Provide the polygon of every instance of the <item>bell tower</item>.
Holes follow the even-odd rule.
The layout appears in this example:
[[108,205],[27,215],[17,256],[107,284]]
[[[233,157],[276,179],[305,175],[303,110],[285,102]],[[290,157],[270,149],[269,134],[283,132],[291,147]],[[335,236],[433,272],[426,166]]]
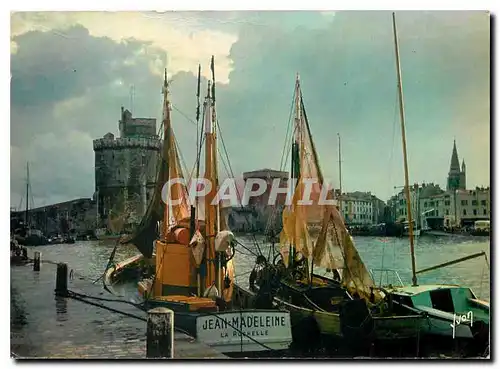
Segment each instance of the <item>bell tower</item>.
[[447,189],[448,191],[452,190],[463,189],[465,190],[466,186],[466,172],[465,161],[462,162],[462,167],[460,167],[456,145],[456,141],[454,140],[453,148],[452,153],[449,171],[447,181]]

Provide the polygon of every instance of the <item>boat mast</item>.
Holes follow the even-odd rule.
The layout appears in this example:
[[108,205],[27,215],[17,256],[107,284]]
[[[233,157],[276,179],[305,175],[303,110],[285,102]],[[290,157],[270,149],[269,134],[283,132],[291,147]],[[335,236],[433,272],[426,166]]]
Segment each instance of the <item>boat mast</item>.
[[[201,140],[199,124],[200,122],[200,98],[201,76],[201,64],[199,64],[198,72],[197,89],[197,98],[196,121],[196,179],[200,178],[199,177],[200,166],[201,146]],[[191,207],[191,238],[193,237],[195,230],[194,228],[198,229],[199,225],[198,218],[199,211],[198,196],[195,197],[194,211],[193,208],[193,204]],[[198,288],[201,288],[200,283],[198,283]]]
[[[164,143],[164,157],[168,157],[166,154],[172,149],[170,146],[170,114],[170,106],[168,95],[169,92],[168,89],[167,71],[165,67],[164,81],[163,92],[164,98],[163,113]],[[162,238],[166,238],[169,229],[170,221],[170,205],[165,203],[163,222],[161,233]],[[170,164],[169,162],[167,176],[167,182],[170,176]],[[168,188],[169,194],[168,199],[170,196],[170,188]]]
[[339,192],[340,190],[339,199],[339,209],[341,216],[342,214],[342,181],[341,154],[341,138],[339,133],[337,133],[338,137],[338,141],[339,161],[338,166],[339,164]]
[[213,109],[213,105],[211,103],[211,81],[209,80],[208,85],[207,107],[205,119],[205,179],[209,181],[211,185],[210,191],[205,197],[205,214],[206,236],[207,242],[206,253],[207,273],[206,271],[205,288],[208,289],[216,282],[215,261],[215,247],[216,223],[214,207],[212,204],[216,191],[214,184],[214,171],[215,169],[213,164],[214,146],[213,122],[212,120],[211,109]]
[[29,227],[28,226],[28,220],[29,202],[29,164],[27,161],[26,167],[27,171],[26,190],[26,197],[25,216],[25,226]]
[[[215,91],[216,83],[215,79],[215,75],[214,56],[212,55],[211,61],[212,83],[211,95],[212,111],[212,124],[213,132],[212,130],[213,140],[212,156],[213,174],[213,185],[215,190],[217,191],[219,186],[218,179],[218,166],[217,155],[218,151],[217,144],[217,123],[216,110],[215,103],[216,105]],[[215,213],[215,218],[216,232],[220,232],[220,201],[218,201],[216,206]]]
[[[218,163],[217,156],[218,152],[217,141],[217,131],[218,127],[216,111],[216,89],[215,70],[214,57],[212,54],[210,69],[211,67],[212,79],[211,101],[212,107],[212,134],[213,138],[212,157],[213,172],[212,175],[213,190],[217,192],[219,188],[218,173]],[[214,264],[214,268],[216,280],[216,286],[219,292],[222,293],[222,263],[223,253],[215,251],[215,237],[221,230],[221,204],[219,199],[214,209],[215,217],[214,221],[215,230],[213,238],[214,242],[212,243],[213,251],[212,251],[216,256],[216,264]]]
[[[300,154],[302,148],[298,145],[302,143],[301,138],[301,109],[300,100],[301,96],[300,89],[300,78],[299,73],[296,74],[295,95],[295,123],[294,130],[292,134],[294,138],[292,145],[291,176],[291,180],[294,186],[294,187],[290,189],[292,198],[296,187],[300,176]],[[291,243],[289,250],[289,261],[288,265],[292,266],[295,259],[295,245]]]
[[407,208],[409,228],[409,236],[411,257],[412,269],[412,281],[413,287],[417,285],[415,256],[414,247],[413,221],[412,217],[411,208],[410,190],[409,186],[408,169],[407,155],[405,131],[405,119],[403,97],[401,70],[399,52],[395,15],[394,11],[392,14],[395,49],[396,61],[396,65],[398,81],[399,104],[400,110],[400,119],[401,123],[402,143],[404,164],[405,184],[405,192],[407,204]]

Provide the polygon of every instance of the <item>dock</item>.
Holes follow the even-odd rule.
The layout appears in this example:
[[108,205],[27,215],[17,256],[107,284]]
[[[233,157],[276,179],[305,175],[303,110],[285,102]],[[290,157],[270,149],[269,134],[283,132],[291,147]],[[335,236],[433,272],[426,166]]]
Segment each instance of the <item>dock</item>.
[[[68,290],[93,298],[85,298],[89,303],[69,297],[57,297],[54,292],[57,266],[55,261],[44,261],[43,256],[40,271],[34,271],[32,261],[25,264],[12,263],[10,268],[11,280],[11,357],[18,359],[146,359],[146,323],[147,313],[130,304],[120,301],[104,290],[100,281],[96,283],[81,276],[73,275],[68,282]],[[183,333],[175,332],[174,339],[174,359],[227,359],[227,357],[208,346]],[[34,248],[29,248],[28,257],[32,259]],[[43,252],[43,248],[36,249]]]

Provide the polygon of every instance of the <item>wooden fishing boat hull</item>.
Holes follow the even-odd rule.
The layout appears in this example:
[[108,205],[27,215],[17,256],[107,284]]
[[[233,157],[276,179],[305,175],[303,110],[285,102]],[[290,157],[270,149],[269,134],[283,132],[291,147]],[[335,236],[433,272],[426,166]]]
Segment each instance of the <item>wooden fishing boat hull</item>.
[[[290,312],[293,327],[299,327],[293,336],[294,341],[302,341],[303,337],[310,341],[315,337],[304,337],[303,331],[311,329],[311,324],[321,336],[327,339],[342,340],[345,338],[342,326],[342,321],[340,313],[332,312],[322,311],[291,303],[279,297],[274,297],[273,304],[276,309],[285,310]],[[366,335],[372,341],[407,339],[414,339],[418,338],[426,324],[426,320],[424,316],[413,310],[406,315],[385,316],[378,316],[372,317],[373,324],[370,326]],[[257,293],[241,288],[241,286],[236,286],[241,292],[253,296]]]
[[[144,299],[144,292],[150,288],[148,280],[143,280],[138,283],[139,289],[138,294],[144,305],[144,309],[148,310],[155,307],[165,307],[174,311],[174,324],[176,329],[184,332],[200,341],[229,356],[255,356],[280,355],[287,352],[292,342],[291,324],[290,313],[286,311],[279,311],[271,309],[252,309],[244,308],[252,305],[251,296],[247,294],[242,294],[238,291],[234,291],[233,305],[226,311],[202,311],[198,312],[188,311],[185,304],[161,300],[149,299]],[[116,294],[112,285],[118,280],[123,278],[123,274],[131,273],[136,275],[140,275],[145,264],[154,263],[154,261],[145,259],[141,253],[116,264],[113,268],[107,269],[103,280],[109,292]]]
[[146,309],[157,307],[164,307],[175,311],[174,322],[175,328],[186,333],[201,342],[224,354],[231,356],[236,355],[253,356],[268,352],[276,354],[287,353],[292,342],[290,313],[273,310],[261,310],[247,309],[211,312],[196,312],[182,311],[178,305],[162,301],[149,300],[146,305]]
[[[416,338],[421,333],[427,320],[421,315],[415,314],[413,315],[403,316],[373,317],[373,340],[386,340]],[[298,306],[292,305],[278,299],[279,303],[288,310],[292,311],[292,325],[298,323],[303,319],[313,317],[318,326],[320,333],[326,336],[333,336],[339,338],[343,338],[340,314],[336,313],[318,311]]]

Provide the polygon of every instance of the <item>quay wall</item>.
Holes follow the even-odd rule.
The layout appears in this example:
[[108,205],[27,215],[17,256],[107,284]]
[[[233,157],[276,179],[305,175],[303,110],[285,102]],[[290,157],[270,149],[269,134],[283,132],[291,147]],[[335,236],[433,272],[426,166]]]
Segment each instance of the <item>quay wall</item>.
[[[28,210],[28,223],[34,228],[41,230],[46,236],[60,233],[75,233],[78,235],[90,234],[94,231],[96,223],[96,204],[95,199],[87,198],[82,198],[51,205],[36,208]],[[25,211],[13,211],[11,214],[11,232],[22,225],[25,220]]]

